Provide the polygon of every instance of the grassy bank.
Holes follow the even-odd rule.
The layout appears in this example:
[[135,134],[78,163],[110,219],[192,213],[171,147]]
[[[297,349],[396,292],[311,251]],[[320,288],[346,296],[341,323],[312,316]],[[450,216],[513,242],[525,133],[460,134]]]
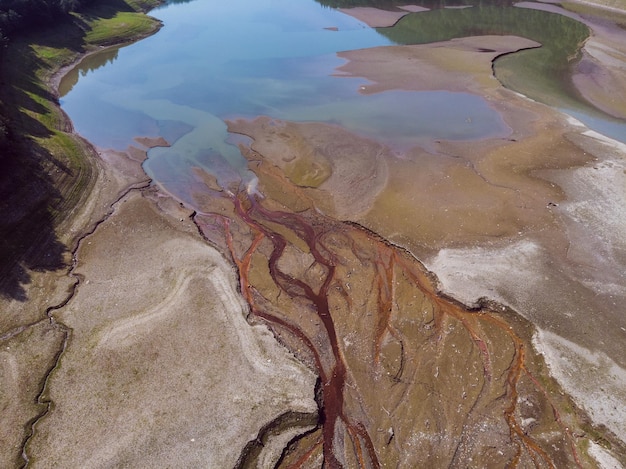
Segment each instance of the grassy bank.
[[159,22],[142,13],[160,2],[149,0],[141,3],[130,0],[104,0],[91,9],[69,15],[61,22],[47,29],[23,35],[12,40],[0,57],[0,123],[4,127],[0,142],[0,295],[26,301],[26,289],[33,271],[57,270],[68,262],[68,249],[77,233],[69,233],[64,229],[75,208],[84,203],[96,182],[97,174],[95,163],[90,146],[71,132],[71,124],[59,107],[57,98],[51,86],[51,78],[62,68],[74,62],[83,55],[104,46],[129,42],[154,33],[159,27]]

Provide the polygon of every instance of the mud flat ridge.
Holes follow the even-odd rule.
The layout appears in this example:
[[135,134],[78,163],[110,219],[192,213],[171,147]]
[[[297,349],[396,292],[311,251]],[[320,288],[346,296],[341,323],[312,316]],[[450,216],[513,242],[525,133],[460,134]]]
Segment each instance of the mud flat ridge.
[[[40,279],[31,287],[30,324],[18,325],[14,314],[5,316],[0,357],[2,408],[3,467],[365,467],[618,467],[626,463],[626,383],[624,303],[626,258],[623,236],[626,204],[624,146],[600,136],[558,112],[504,89],[491,73],[494,57],[537,44],[521,38],[484,36],[422,46],[385,47],[339,54],[348,61],[336,73],[370,80],[359,92],[444,90],[480,94],[511,128],[509,136],[472,141],[426,141],[400,150],[331,124],[286,122],[265,117],[227,122],[230,131],[251,137],[240,148],[257,180],[247,187],[220,187],[215,177],[197,167],[193,211],[151,185],[140,167],[148,147],[168,145],[164,140],[140,138],[125,152],[94,152],[99,182],[75,226],[92,226],[72,252],[71,271]],[[601,103],[596,89],[580,80],[576,83]],[[611,54],[610,69],[620,69],[619,54]]]
[[[118,209],[80,246],[75,274],[82,281],[77,293],[56,318],[72,330],[65,354],[48,381],[44,398],[54,401],[54,410],[37,424],[27,447],[31,467],[48,467],[50,460],[64,468],[79,464],[88,467],[120,466],[207,465],[211,467],[234,467],[242,449],[266,423],[288,412],[317,416],[313,397],[314,375],[279,346],[265,327],[249,327],[244,318],[245,307],[237,293],[232,269],[217,252],[202,241],[188,215],[176,203],[151,191],[132,193],[120,202]],[[301,430],[311,424],[303,417],[289,428]],[[267,456],[269,461],[280,457],[279,453]]]
[[[433,278],[413,256],[361,227],[323,217],[284,177],[281,188],[292,195],[293,204],[285,205],[242,193],[204,199],[203,212],[195,218],[205,235],[231,253],[239,272],[244,297],[251,308],[251,319],[270,326],[278,339],[319,374],[318,402],[321,418],[315,430],[292,441],[280,467],[349,467],[420,466],[439,467],[517,463],[523,467],[566,467],[593,464],[584,453],[585,439],[578,433],[584,422],[565,395],[554,392],[558,385],[546,377],[544,360],[531,349],[532,326],[506,307],[470,309],[439,295]],[[262,182],[281,183],[260,166],[256,171]],[[260,467],[257,458],[245,458],[245,467]]]

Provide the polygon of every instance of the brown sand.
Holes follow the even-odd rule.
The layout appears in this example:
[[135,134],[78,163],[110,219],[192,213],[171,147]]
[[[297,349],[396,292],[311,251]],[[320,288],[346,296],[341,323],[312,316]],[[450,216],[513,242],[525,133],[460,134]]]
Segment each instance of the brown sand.
[[[560,6],[527,2],[520,2],[516,6],[548,11],[571,17],[587,25],[592,30],[592,35],[585,43],[582,49],[582,59],[576,64],[573,82],[582,97],[599,109],[614,117],[622,119],[626,119],[626,81],[624,77],[626,73],[626,46],[623,35],[623,28],[626,23],[626,12],[623,4],[618,8],[610,7],[607,2],[597,2],[577,1]],[[611,21],[606,21],[607,17],[611,17]]]
[[426,45],[381,47],[344,52],[337,54],[349,62],[338,68],[342,75],[365,77],[373,83],[361,87],[359,91],[365,95],[391,89],[412,90],[417,91],[438,90],[483,92],[499,88],[500,84],[492,74],[487,72],[491,67],[492,60],[498,55],[519,49],[537,46],[536,42],[514,36],[479,36]]
[[[321,124],[299,124],[264,118],[259,118],[253,121],[243,121],[229,122],[229,130],[249,136],[255,140],[252,146],[253,153],[247,156],[254,160],[254,154],[263,155],[261,164],[269,163],[279,168],[291,182],[300,188],[301,197],[314,199],[317,205],[324,208],[326,212],[340,219],[366,212],[387,182],[387,160],[391,157],[389,150],[379,143],[364,138],[360,138],[337,126]],[[261,180],[260,191],[274,199],[290,205],[275,189],[281,185],[271,180]],[[329,205],[328,194],[332,194],[332,201]]]
[[349,15],[366,24],[371,27],[386,27],[393,26],[397,21],[408,13],[408,11],[387,11],[369,7],[355,7],[353,8],[340,8],[339,11]]
[[[626,326],[623,315],[626,257],[622,238],[625,200],[623,147],[600,139],[557,112],[503,89],[491,75],[491,54],[480,51],[486,48],[525,47],[527,40],[482,37],[426,46],[391,47],[341,53],[349,61],[339,72],[366,78],[372,82],[361,92],[372,93],[389,89],[426,90],[433,89],[468,90],[484,94],[514,130],[509,140],[473,142],[434,142],[429,149],[415,148],[400,158],[386,158],[387,183],[382,190],[374,188],[375,200],[369,212],[349,214],[345,218],[363,224],[385,238],[410,249],[439,276],[442,289],[471,305],[484,296],[510,305],[542,329],[535,344],[544,351],[553,372],[596,420],[608,426],[622,441],[626,441],[625,415],[617,409],[626,407],[626,396],[616,391],[626,386],[624,367]],[[270,137],[260,120],[249,123],[247,133],[259,141],[307,143],[307,124],[295,126],[279,122],[283,135]],[[568,370],[558,364],[585,360],[585,354],[599,354],[608,366],[563,379]],[[338,215],[312,193],[322,191],[333,199],[343,198],[341,187],[329,188],[322,183],[316,188],[307,188],[307,200],[326,213]],[[330,126],[325,140],[318,123],[315,149],[337,141]],[[261,184],[276,186],[281,178],[259,167]],[[286,195],[279,200],[294,209],[297,199]],[[266,143],[255,143],[252,148],[263,155]],[[614,385],[598,388],[598,381],[614,380]],[[620,371],[606,376],[608,368]],[[465,69],[464,75],[452,73]],[[262,163],[278,164],[268,159]]]
[[577,72],[573,78],[574,83],[582,95],[586,99],[602,110],[609,114],[622,119],[626,119],[626,73],[626,48],[623,37],[623,29],[605,24],[596,24],[595,22],[590,25],[596,33],[587,41],[583,50],[583,57],[577,66]]

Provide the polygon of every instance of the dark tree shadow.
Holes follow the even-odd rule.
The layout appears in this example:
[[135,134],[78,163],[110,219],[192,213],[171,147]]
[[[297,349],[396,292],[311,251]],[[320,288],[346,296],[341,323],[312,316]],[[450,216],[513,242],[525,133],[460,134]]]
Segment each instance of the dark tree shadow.
[[71,199],[65,200],[71,191],[86,184],[90,176],[84,175],[91,170],[87,163],[73,160],[57,152],[53,153],[38,143],[42,140],[51,137],[53,131],[49,127],[47,102],[56,102],[57,96],[39,81],[35,73],[46,65],[45,60],[37,57],[32,46],[37,45],[57,49],[67,49],[79,53],[84,53],[84,38],[89,28],[85,20],[113,18],[120,11],[134,11],[124,0],[85,0],[86,9],[80,12],[84,20],[73,14],[54,19],[49,30],[38,27],[31,33],[12,38],[8,49],[0,48],[0,296],[27,301],[27,286],[32,280],[32,272],[54,271],[64,267],[68,249],[60,240],[55,231],[65,216],[63,212],[80,198],[73,194]]
[[39,119],[49,112],[43,101],[56,101],[56,96],[37,80],[35,73],[43,65],[30,47],[32,43],[58,48],[64,47],[81,52],[75,48],[75,44],[80,44],[84,33],[83,25],[77,22],[70,22],[63,30],[63,34],[42,32],[35,37],[24,37],[14,41],[0,58],[0,116],[3,126],[0,138],[0,296],[21,301],[27,301],[26,286],[32,281],[31,272],[55,271],[65,266],[67,247],[59,239],[56,232],[59,220],[64,219],[64,195],[57,187],[70,187],[81,177],[79,168],[72,168],[65,155],[53,154],[38,143],[39,139],[49,138],[53,132]]
[[94,2],[85,10],[81,11],[81,14],[85,17],[90,19],[107,18],[112,18],[119,12],[130,12],[134,11],[127,3],[122,0],[108,0],[105,2]]
[[[27,300],[24,286],[32,280],[28,271],[52,271],[63,267],[66,247],[57,239],[52,212],[62,201],[62,197],[44,168],[43,160],[38,161],[36,155],[43,153],[42,149],[32,148],[32,155],[5,148],[0,153],[0,295],[23,301]],[[11,142],[17,150],[22,146],[16,142]]]

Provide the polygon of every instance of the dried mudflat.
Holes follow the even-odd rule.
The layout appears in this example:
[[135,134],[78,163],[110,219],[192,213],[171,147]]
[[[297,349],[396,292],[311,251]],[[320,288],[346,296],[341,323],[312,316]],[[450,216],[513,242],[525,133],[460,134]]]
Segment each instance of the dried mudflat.
[[[440,467],[516,463],[523,467],[594,467],[586,452],[607,466],[625,461],[623,417],[626,400],[623,305],[625,286],[624,208],[626,204],[624,150],[548,109],[503,89],[491,74],[491,61],[497,54],[530,45],[520,38],[483,37],[437,44],[349,52],[341,72],[370,79],[363,93],[392,89],[468,91],[484,95],[512,129],[510,138],[475,142],[434,142],[396,154],[381,144],[331,125],[279,122],[265,118],[230,123],[230,129],[253,137],[254,143],[244,150],[265,197],[257,206],[246,193],[231,195],[206,175],[207,189],[196,197],[204,211],[190,220],[190,212],[153,189],[125,191],[147,182],[139,167],[143,152],[102,153],[100,182],[78,226],[102,220],[77,248],[73,277],[35,277],[27,307],[33,326],[20,326],[16,313],[5,317],[1,368],[3,467],[20,466],[24,439],[30,436],[24,454],[35,467],[186,466],[230,467],[238,462],[258,467],[306,462],[310,468],[335,458],[351,467],[368,460],[408,467]],[[485,297],[507,304],[523,315],[497,305],[470,310],[437,294],[437,288],[469,305]],[[594,426],[560,393],[563,386],[603,430]],[[543,357],[532,351],[533,325],[539,328],[533,340],[559,383],[548,378]],[[439,278],[433,279],[412,256],[423,259]],[[64,305],[49,312],[54,320],[40,317],[47,305]],[[323,378],[314,401],[315,373]],[[219,249],[208,246],[197,228]]]
[[[53,410],[37,426],[28,447],[32,467],[76,467],[130,466],[135,467],[194,466],[233,467],[243,449],[263,425],[288,412],[317,415],[313,395],[315,376],[277,343],[265,327],[246,324],[245,306],[237,293],[234,272],[219,253],[204,243],[187,214],[169,198],[160,198],[155,192],[133,192],[123,199],[116,210],[77,250],[78,264],[73,272],[81,282],[73,299],[55,317],[72,330],[63,358],[47,382],[46,397],[54,402]],[[275,455],[270,442],[267,446],[267,462],[280,456],[283,442]],[[312,422],[303,419],[305,429]]]
[[190,218],[191,212],[147,185],[149,181],[140,167],[147,147],[167,144],[162,140],[137,139],[138,145],[124,152],[100,151],[98,161],[99,179],[84,218],[75,218],[76,228],[94,223],[72,254],[75,260],[70,274],[59,272],[51,279],[37,276],[22,314],[28,314],[33,324],[15,325],[20,306],[15,300],[8,302],[4,323],[3,347],[0,358],[3,446],[0,457],[2,467],[21,467],[27,460],[29,467],[135,467],[184,466],[232,467],[262,427],[280,426],[279,435],[268,434],[259,456],[268,466],[280,457],[284,445],[294,436],[311,428],[317,422],[317,406],[314,399],[315,375],[278,344],[267,328],[246,323],[247,308],[238,292],[234,269],[219,252],[207,245]]

